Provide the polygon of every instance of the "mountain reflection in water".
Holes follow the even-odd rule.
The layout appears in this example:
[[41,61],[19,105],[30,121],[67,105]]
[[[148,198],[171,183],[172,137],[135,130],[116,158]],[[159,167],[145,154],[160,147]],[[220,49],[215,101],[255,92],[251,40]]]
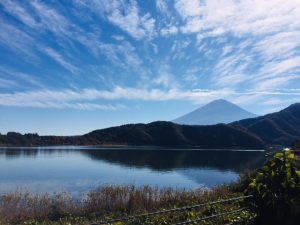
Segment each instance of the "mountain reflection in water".
[[265,160],[265,153],[258,151],[202,150],[169,150],[156,148],[151,149],[123,148],[110,148],[72,147],[59,146],[55,147],[27,148],[0,148],[0,193],[23,187],[30,191],[49,192],[64,190],[71,192],[85,192],[96,188],[97,186],[107,184],[118,184],[151,185],[163,187],[168,186],[179,188],[195,188],[203,186],[212,186],[235,180],[241,172],[261,166]]
[[200,168],[211,168],[225,171],[228,170],[232,170],[236,172],[242,172],[249,169],[253,169],[259,167],[264,161],[264,154],[259,151],[239,151],[217,150],[126,150],[128,151],[120,150],[94,150],[93,149],[86,151],[82,151],[83,154],[86,154],[95,160],[104,160],[111,163],[115,163],[130,167],[136,167],[141,168],[145,167],[159,171],[167,171],[175,169]]

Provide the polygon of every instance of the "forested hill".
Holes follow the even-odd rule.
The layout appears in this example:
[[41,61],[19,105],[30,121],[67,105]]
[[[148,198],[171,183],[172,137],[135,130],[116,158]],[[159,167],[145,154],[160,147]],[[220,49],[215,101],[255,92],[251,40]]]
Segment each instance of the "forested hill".
[[278,112],[250,119],[246,119],[230,124],[236,127],[240,127],[243,131],[251,133],[261,138],[264,143],[275,144],[288,145],[300,139],[300,103],[296,103]]
[[264,144],[260,139],[253,135],[231,126],[221,124],[210,126],[196,126],[180,125],[169,122],[159,122],[161,121],[147,124],[131,124],[97,130],[82,136],[72,136],[68,137],[56,136],[39,136],[36,134],[28,134],[22,135],[18,133],[11,132],[6,135],[0,135],[0,145],[5,146],[34,146],[57,145],[139,145],[158,146],[181,147],[217,148],[230,148],[261,149]]
[[100,140],[104,143],[116,143],[134,145],[145,145],[168,146],[191,146],[203,148],[262,148],[263,143],[260,139],[253,135],[238,129],[234,127],[223,124],[221,124],[210,126],[198,126],[180,125],[169,122],[165,122],[155,122],[147,124],[132,124],[94,131],[83,136],[89,143],[98,144]]
[[211,125],[207,126],[193,125],[181,125],[170,122],[159,121],[146,124],[130,124],[93,131],[87,134],[80,136],[40,136],[36,134],[22,134],[11,132],[6,135],[0,135],[0,146],[36,146],[59,145],[138,145],[157,146],[180,147],[215,148],[261,149],[268,145],[279,144],[287,146],[292,145],[295,141],[300,140],[300,104],[297,103],[279,112],[251,119],[247,119],[232,123],[228,125],[224,124]]

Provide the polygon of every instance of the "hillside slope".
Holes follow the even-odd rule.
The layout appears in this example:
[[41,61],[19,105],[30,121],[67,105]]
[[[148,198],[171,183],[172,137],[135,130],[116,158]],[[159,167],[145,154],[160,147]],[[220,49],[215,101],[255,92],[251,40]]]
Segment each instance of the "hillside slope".
[[300,139],[300,103],[296,103],[278,112],[255,118],[238,121],[231,124],[236,127],[241,129],[246,132],[249,132],[261,138],[265,143],[272,144],[289,145],[295,141]]
[[263,148],[263,142],[256,136],[233,127],[222,124],[211,126],[196,126],[180,125],[169,122],[154,122],[147,124],[133,124],[94,131],[83,136],[84,139],[91,143],[96,144],[113,143],[135,145],[145,145],[168,146],[192,146],[202,148]]
[[220,148],[259,149],[263,148],[264,144],[260,139],[254,135],[234,127],[222,124],[211,126],[196,126],[180,125],[169,122],[165,122],[155,122],[147,124],[131,124],[93,131],[82,136],[72,136],[68,137],[54,136],[39,136],[35,134],[30,134],[20,135],[22,134],[12,132],[7,135],[0,135],[0,145],[5,146],[36,146],[59,145],[140,145],[155,146],[178,147],[216,148]]

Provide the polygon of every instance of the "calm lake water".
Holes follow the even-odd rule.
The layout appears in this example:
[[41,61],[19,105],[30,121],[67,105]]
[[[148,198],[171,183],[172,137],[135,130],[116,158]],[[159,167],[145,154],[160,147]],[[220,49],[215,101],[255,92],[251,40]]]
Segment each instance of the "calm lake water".
[[79,147],[44,147],[40,148],[0,148],[0,193],[10,192],[16,190],[36,192],[42,193],[47,192],[56,192],[67,191],[71,193],[78,194],[85,193],[102,185],[113,184],[120,184],[149,185],[162,187],[169,186],[176,188],[185,188],[192,189],[204,186],[208,187],[236,180],[239,174],[245,170],[257,168],[262,165],[265,160],[265,153],[261,151],[196,150],[144,149],[95,148]]

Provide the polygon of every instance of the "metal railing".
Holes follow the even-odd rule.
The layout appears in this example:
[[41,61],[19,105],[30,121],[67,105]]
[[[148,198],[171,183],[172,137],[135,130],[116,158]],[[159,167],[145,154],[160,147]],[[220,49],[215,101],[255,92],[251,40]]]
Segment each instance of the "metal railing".
[[[219,204],[223,204],[233,202],[235,202],[239,200],[247,199],[253,197],[252,195],[249,195],[245,196],[236,197],[228,199],[223,199],[215,201],[200,204],[181,207],[166,210],[162,210],[154,212],[147,213],[135,215],[104,221],[100,221],[96,223],[90,224],[91,225],[101,225],[105,224],[107,225],[112,224],[118,222],[125,222],[139,218],[147,218],[153,216],[170,213],[186,211],[191,210],[198,209],[213,205]],[[182,222],[176,223],[173,225],[181,225],[194,223],[202,221],[219,217],[223,217],[227,215],[230,215],[235,214],[242,211],[246,209],[247,208],[240,208],[235,210],[227,212],[222,212],[220,213],[207,216],[193,220],[184,221]]]

